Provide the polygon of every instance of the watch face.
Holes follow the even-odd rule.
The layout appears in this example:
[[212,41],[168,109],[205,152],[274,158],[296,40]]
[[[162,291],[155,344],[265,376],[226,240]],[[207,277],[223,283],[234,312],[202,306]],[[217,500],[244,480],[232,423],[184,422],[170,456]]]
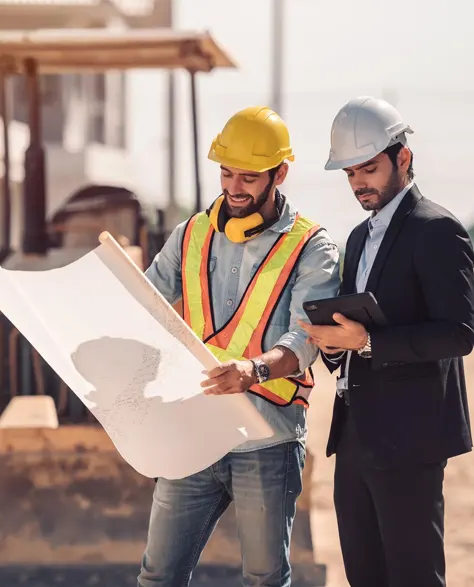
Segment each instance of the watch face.
[[266,381],[269,377],[270,374],[268,366],[262,363],[258,365],[258,372],[262,380]]

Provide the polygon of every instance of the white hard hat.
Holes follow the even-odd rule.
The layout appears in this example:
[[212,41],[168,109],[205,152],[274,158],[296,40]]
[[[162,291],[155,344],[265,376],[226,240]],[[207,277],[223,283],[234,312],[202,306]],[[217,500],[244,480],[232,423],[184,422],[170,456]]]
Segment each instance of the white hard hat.
[[363,163],[370,160],[389,146],[398,143],[406,144],[405,132],[412,134],[413,130],[405,123],[397,109],[384,100],[366,96],[362,96],[352,100],[343,106],[334,119],[331,131],[331,147],[328,161],[325,166],[326,170],[342,169]]

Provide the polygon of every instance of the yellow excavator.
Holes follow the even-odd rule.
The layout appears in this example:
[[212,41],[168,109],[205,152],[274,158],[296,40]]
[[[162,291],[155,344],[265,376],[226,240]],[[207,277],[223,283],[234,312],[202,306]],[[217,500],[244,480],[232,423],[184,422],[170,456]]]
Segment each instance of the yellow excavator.
[[[0,587],[52,587],[56,585],[134,587],[146,539],[153,481],[138,474],[123,460],[102,428],[91,417],[62,381],[57,381],[39,355],[4,318],[0,335],[0,375],[2,386],[0,428]],[[101,215],[86,208],[85,215],[64,214],[54,226],[48,226],[44,218],[46,196],[43,147],[41,143],[39,75],[46,73],[61,74],[136,68],[184,69],[190,73],[197,200],[200,205],[196,92],[196,75],[221,67],[235,67],[234,62],[208,33],[181,33],[169,30],[156,29],[113,33],[105,30],[16,32],[0,34],[0,75],[2,82],[8,75],[25,75],[27,80],[30,120],[30,145],[25,155],[23,251],[2,250],[1,266],[10,269],[46,270],[64,265],[76,259],[79,249],[68,248],[67,240],[53,251],[49,249],[48,231],[71,231],[88,232],[90,249],[97,245],[100,232],[107,229],[123,246],[139,266],[147,265],[146,229],[133,240],[116,227],[110,214]],[[240,586],[240,553],[233,511],[231,507],[220,522],[203,554],[191,585]],[[291,551],[295,587],[325,585],[325,567],[315,563],[310,525],[312,458],[309,454],[305,469],[305,488],[299,500]],[[4,103],[0,99],[0,116],[7,125]],[[7,201],[3,208],[9,213],[11,205]],[[8,218],[4,217],[5,228],[9,233]],[[17,381],[22,373],[22,385]]]

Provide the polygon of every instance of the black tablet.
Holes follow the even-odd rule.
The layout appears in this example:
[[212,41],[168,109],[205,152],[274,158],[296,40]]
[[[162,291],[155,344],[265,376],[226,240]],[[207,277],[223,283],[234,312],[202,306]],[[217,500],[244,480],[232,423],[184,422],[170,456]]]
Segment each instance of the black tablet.
[[373,294],[369,292],[353,294],[311,301],[307,301],[303,303],[303,308],[312,324],[317,325],[336,325],[332,317],[334,313],[340,313],[349,319],[360,323],[367,327],[373,325],[377,325],[381,326],[386,325],[387,321]]

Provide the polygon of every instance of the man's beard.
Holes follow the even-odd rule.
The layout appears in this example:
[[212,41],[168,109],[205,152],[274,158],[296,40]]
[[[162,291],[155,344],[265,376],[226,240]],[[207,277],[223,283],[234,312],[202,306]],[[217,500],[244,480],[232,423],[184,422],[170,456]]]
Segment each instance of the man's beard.
[[242,207],[233,207],[229,202],[229,194],[227,190],[222,190],[225,198],[224,202],[227,215],[231,218],[244,218],[249,216],[254,213],[258,212],[266,202],[270,193],[273,181],[270,181],[263,192],[255,198],[245,193],[233,194],[234,197],[246,197],[250,198],[249,205]]
[[359,201],[363,209],[367,211],[380,210],[390,202],[402,189],[401,183],[396,169],[393,169],[390,177],[385,186],[380,190],[369,188],[363,188],[359,190],[356,190],[355,195],[358,198],[364,195],[373,195],[378,196],[368,201]]

